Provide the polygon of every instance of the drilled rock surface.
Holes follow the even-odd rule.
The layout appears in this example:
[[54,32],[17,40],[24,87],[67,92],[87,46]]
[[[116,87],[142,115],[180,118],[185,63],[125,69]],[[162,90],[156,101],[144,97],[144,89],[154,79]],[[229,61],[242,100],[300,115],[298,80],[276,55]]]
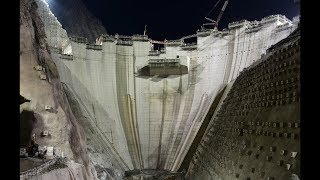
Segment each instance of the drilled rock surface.
[[[69,104],[61,87],[57,69],[50,55],[45,38],[45,34],[42,22],[37,13],[37,4],[32,0],[21,0],[20,3],[20,95],[29,100],[21,104],[20,109],[21,113],[25,111],[31,112],[35,118],[32,129],[26,134],[36,134],[36,142],[41,146],[52,146],[61,149],[65,156],[83,165],[81,169],[81,175],[82,179],[94,179],[94,172],[91,172],[91,166],[86,153],[85,140],[84,135],[80,127],[77,123],[70,109]],[[39,136],[43,130],[49,130],[49,136],[45,137]],[[36,70],[35,66],[42,66],[41,70]],[[46,106],[50,107],[51,111],[46,110]],[[26,120],[26,118],[21,118],[20,121]]]
[[240,179],[279,179],[284,180],[295,179],[299,179],[300,173],[300,33],[298,29],[291,35],[268,50],[269,53],[263,58],[242,72],[236,80],[217,114],[212,118],[204,136],[201,141],[189,167],[187,179],[223,179],[227,180]]

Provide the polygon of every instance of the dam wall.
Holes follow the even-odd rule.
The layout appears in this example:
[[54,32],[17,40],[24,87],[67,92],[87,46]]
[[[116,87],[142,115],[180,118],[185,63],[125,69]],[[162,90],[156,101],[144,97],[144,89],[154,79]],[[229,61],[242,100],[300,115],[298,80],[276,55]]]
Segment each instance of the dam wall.
[[[87,44],[86,38],[76,37],[66,37],[62,28],[54,19],[55,25],[59,31],[52,31],[50,25],[53,18],[43,18],[46,29],[46,35],[52,50],[51,54],[58,68],[61,81],[76,94],[77,101],[81,102],[83,114],[88,114],[88,121],[83,123],[84,129],[94,137],[95,133],[99,134],[100,140],[111,150],[91,153],[100,156],[112,157],[108,160],[114,164],[118,164],[117,168],[126,170],[139,169],[163,169],[177,172],[211,104],[219,91],[228,83],[238,77],[240,72],[259,59],[269,47],[286,37],[296,28],[295,24],[281,15],[271,15],[259,21],[242,21],[230,23],[228,29],[221,31],[210,29],[196,32],[197,41],[194,45],[185,44],[182,39],[167,42],[163,50],[155,51],[149,38],[141,35],[126,36],[118,35],[102,35],[97,38],[96,44]],[[181,64],[188,67],[188,74],[170,75],[166,77],[139,75],[139,70],[149,65],[150,60],[159,59],[181,59]],[[104,164],[99,159],[92,155],[94,162]],[[42,7],[41,13],[45,14],[51,11]],[[94,127],[92,131],[86,127],[86,122]]]

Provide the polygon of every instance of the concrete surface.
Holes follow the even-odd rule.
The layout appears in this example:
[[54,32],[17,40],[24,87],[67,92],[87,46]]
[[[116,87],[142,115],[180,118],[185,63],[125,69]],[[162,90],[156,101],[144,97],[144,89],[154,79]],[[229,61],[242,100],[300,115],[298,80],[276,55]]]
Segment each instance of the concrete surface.
[[[151,41],[140,40],[141,36],[126,37],[119,35],[102,38],[101,42],[95,45],[87,45],[85,40],[74,37],[69,38],[47,6],[42,1],[38,0],[39,7],[38,12],[43,21],[51,56],[58,69],[61,81],[70,101],[77,106],[71,106],[77,115],[77,119],[85,131],[90,159],[97,166],[119,170],[119,172],[135,169],[160,169],[172,171],[177,171],[194,139],[211,104],[221,88],[238,77],[241,71],[260,59],[261,55],[265,54],[268,48],[286,37],[295,29],[297,24],[280,15],[269,16],[258,22],[241,21],[229,24],[229,29],[222,31],[209,30],[205,32],[197,32],[197,46],[191,50],[187,50],[178,43],[165,46],[165,52],[155,56],[148,53],[153,50]],[[147,65],[149,59],[176,59],[178,55],[184,65],[188,67],[188,74],[182,75],[171,75],[166,78],[162,78],[157,76],[147,77],[136,76],[138,70]]]

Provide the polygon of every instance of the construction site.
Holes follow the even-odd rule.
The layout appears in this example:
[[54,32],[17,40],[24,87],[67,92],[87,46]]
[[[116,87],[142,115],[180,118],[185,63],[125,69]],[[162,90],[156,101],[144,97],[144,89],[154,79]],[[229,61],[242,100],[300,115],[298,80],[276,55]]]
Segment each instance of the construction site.
[[207,22],[195,33],[178,39],[161,41],[149,38],[147,26],[143,33],[129,36],[125,35],[103,33],[95,38],[95,42],[91,42],[85,37],[70,35],[51,10],[49,4],[43,0],[21,0],[20,11],[20,162],[20,179],[146,179],[231,180],[238,179],[299,180],[300,174],[300,16],[295,17],[291,20],[280,14],[270,15],[255,21],[242,20],[229,23],[227,28],[220,30],[219,23],[228,4],[229,0],[219,1],[213,6],[219,13],[216,18],[205,17]]

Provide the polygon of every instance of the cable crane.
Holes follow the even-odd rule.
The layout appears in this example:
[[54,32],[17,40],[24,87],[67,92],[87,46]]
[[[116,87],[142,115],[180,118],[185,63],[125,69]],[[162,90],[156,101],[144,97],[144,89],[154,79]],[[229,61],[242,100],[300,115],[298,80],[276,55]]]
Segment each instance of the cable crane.
[[[217,20],[214,20],[207,17],[204,18],[209,21],[211,22],[209,23],[202,24],[205,26],[208,25],[213,25],[215,30],[216,29],[218,28],[219,21],[220,21],[223,14],[228,4],[229,0],[225,0],[224,5],[223,5],[219,14]],[[222,0],[218,0],[218,1],[210,11],[207,16],[208,16],[219,3]]]

